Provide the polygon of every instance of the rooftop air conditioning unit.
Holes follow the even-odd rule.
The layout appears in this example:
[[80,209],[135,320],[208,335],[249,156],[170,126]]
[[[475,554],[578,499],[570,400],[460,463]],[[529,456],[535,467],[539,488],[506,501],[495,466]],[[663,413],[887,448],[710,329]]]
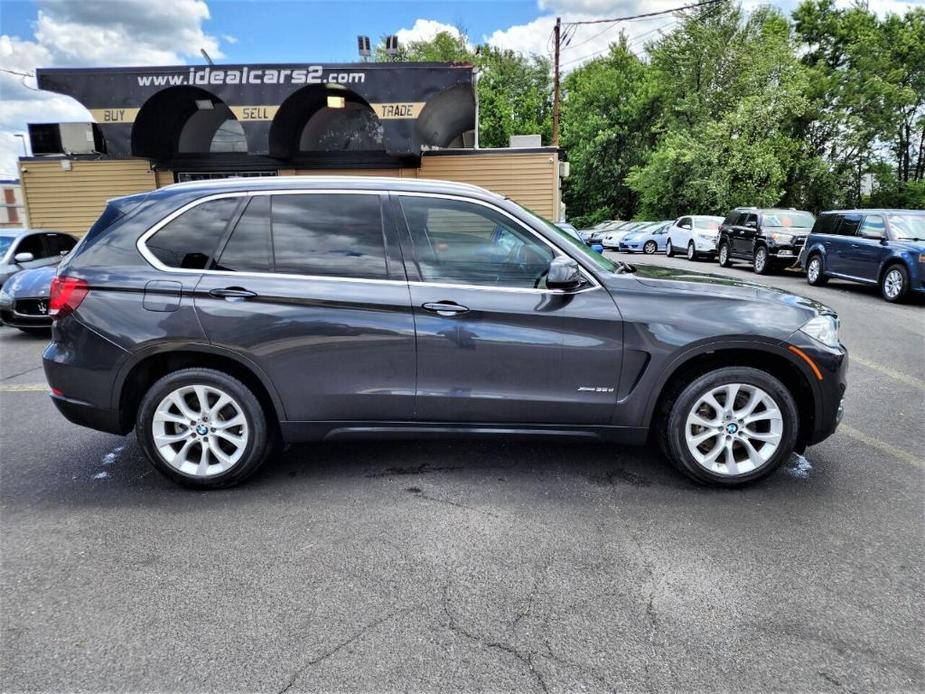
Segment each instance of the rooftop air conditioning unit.
[[105,142],[96,123],[52,123],[32,124],[28,125],[32,153],[36,156],[47,155],[73,155],[106,153]]
[[533,134],[529,135],[511,135],[509,143],[510,148],[538,148],[542,147],[541,135],[537,134]]

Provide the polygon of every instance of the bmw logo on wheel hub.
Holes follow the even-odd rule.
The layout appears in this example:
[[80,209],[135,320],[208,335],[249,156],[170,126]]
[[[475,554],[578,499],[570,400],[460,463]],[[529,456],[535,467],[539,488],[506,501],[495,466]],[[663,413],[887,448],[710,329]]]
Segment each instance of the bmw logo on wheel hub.
[[733,435],[737,433],[739,428],[737,424],[735,423],[731,423],[727,424],[726,429],[729,434]]
[[207,435],[209,430],[208,429],[205,425],[201,424],[196,427],[196,433],[201,436],[205,436]]

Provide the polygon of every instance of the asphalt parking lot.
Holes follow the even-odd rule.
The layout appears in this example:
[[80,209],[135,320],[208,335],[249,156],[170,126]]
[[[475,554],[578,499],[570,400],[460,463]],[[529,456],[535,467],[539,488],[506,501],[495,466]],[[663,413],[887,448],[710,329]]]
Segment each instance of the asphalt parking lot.
[[[839,283],[815,289],[793,274],[761,280],[818,299],[839,311],[851,361],[845,421],[839,433],[764,481],[740,491],[695,487],[659,460],[654,451],[580,442],[454,441],[325,444],[293,448],[238,489],[203,494],[179,489],[151,470],[133,441],[75,427],[59,416],[45,394],[39,357],[44,341],[0,327],[0,547],[2,551],[0,687],[4,691],[172,690],[187,691],[705,690],[920,691],[925,687],[925,516],[925,306],[885,304],[873,289]],[[650,262],[754,279],[749,270],[659,257]]]

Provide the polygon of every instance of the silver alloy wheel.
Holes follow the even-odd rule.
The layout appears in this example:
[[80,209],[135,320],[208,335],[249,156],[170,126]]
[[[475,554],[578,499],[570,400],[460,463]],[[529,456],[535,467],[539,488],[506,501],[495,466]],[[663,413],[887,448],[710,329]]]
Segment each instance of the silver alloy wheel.
[[888,298],[893,299],[897,298],[901,293],[903,289],[903,276],[900,270],[894,267],[893,269],[889,270],[884,279],[884,292]]
[[699,398],[690,410],[685,425],[685,438],[689,451],[699,465],[709,472],[723,476],[732,477],[748,474],[766,464],[778,450],[783,436],[783,417],[779,406],[767,392],[751,384],[733,383],[713,388]]
[[727,260],[728,256],[728,248],[726,244],[721,244],[719,251],[719,264],[725,264]]
[[814,283],[818,280],[821,270],[821,260],[817,257],[813,257],[810,261],[807,270],[808,279],[810,283]]
[[188,385],[172,390],[157,406],[151,424],[154,443],[163,460],[181,473],[201,478],[214,476],[226,472],[239,462],[247,446],[249,435],[248,423],[241,407],[231,396],[214,386],[200,385]]
[[754,263],[756,272],[760,272],[764,269],[767,259],[767,253],[764,249],[760,248],[755,253]]
[[670,239],[668,239],[666,243],[666,255],[670,257],[673,253],[673,245]]
[[695,243],[691,242],[688,245],[687,253],[687,257],[690,261],[695,259],[695,251],[694,244]]
[[654,241],[650,241],[645,244],[644,249],[645,254],[652,254],[656,253],[657,249],[657,245]]

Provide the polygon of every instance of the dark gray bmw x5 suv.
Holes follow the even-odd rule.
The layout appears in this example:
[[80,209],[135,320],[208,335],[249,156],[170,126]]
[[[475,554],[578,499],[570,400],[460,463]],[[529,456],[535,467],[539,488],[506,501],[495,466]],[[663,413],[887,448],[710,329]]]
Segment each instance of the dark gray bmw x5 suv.
[[245,479],[282,443],[336,438],[431,434],[576,435],[636,444],[657,443],[682,472],[701,482],[733,486],[765,476],[793,453],[832,435],[840,418],[847,363],[834,312],[809,300],[758,285],[695,273],[613,263],[512,201],[475,187],[444,182],[357,178],[267,178],[184,184],[114,200],[58,270],[49,305],[57,320],[43,360],[54,404],[72,422],[109,432],[135,435],[156,469],[178,482],[200,488],[229,486]]

